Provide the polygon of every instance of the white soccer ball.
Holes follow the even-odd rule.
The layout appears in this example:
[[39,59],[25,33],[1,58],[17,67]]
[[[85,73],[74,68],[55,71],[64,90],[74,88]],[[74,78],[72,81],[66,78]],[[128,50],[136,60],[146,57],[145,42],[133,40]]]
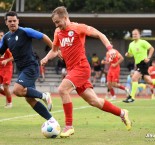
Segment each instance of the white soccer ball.
[[41,131],[43,135],[47,138],[56,138],[59,134],[61,130],[59,123],[56,121],[55,121],[48,120],[44,122],[41,128]]

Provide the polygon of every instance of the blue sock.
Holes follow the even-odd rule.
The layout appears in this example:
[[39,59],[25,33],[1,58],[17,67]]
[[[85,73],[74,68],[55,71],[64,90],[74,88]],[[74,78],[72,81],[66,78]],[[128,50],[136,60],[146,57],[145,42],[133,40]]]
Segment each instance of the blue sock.
[[31,87],[27,87],[27,92],[26,96],[32,98],[37,98],[42,99],[42,93]]
[[33,108],[38,114],[47,120],[49,120],[52,116],[46,108],[41,102],[37,101],[37,102]]

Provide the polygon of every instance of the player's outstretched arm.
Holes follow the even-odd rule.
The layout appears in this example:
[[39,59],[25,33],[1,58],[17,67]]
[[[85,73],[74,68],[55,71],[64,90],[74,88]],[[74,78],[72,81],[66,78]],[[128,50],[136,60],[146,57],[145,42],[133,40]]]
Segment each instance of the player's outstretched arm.
[[102,33],[96,29],[94,28],[93,28],[90,36],[96,38],[100,39],[101,41],[105,46],[108,50],[112,48],[112,46],[110,42],[106,36]]
[[11,57],[7,59],[6,59],[1,62],[4,66],[9,62],[13,61],[14,59],[15,58]]
[[119,55],[119,59],[118,60],[115,64],[115,66],[119,65],[123,62],[124,58],[120,53]]
[[52,41],[51,40],[47,35],[43,34],[43,38],[42,38],[45,44],[48,45],[52,50]]
[[48,53],[41,61],[41,65],[45,65],[48,61],[50,59],[52,59],[56,57],[57,55],[58,57],[58,47],[54,45],[53,46],[53,47]]
[[125,54],[126,57],[134,57],[132,55],[127,52]]

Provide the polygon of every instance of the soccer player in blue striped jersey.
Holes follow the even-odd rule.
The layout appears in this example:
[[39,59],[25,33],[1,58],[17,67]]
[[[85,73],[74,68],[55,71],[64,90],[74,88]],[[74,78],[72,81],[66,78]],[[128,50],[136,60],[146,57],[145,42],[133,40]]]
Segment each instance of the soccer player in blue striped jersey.
[[[40,92],[35,89],[35,82],[39,76],[39,66],[38,61],[37,61],[33,52],[32,41],[32,39],[36,39],[41,40],[47,45],[51,48],[52,48],[52,42],[48,36],[40,32],[30,28],[24,28],[19,26],[19,21],[17,13],[13,11],[11,11],[6,13],[5,18],[5,22],[9,30],[4,36],[2,40],[2,43],[0,47],[0,54],[3,55],[7,49],[8,48],[9,48],[12,54],[18,70],[19,74],[18,73],[18,78],[15,84],[14,85],[13,91],[16,96],[21,97],[25,97],[26,100],[35,111],[41,116],[47,120],[51,119],[56,120],[52,116],[49,111],[51,110],[52,106],[52,102],[51,98],[50,93],[47,92],[43,93]],[[37,98],[41,99],[46,103],[47,107],[47,108],[40,102],[35,99]]]

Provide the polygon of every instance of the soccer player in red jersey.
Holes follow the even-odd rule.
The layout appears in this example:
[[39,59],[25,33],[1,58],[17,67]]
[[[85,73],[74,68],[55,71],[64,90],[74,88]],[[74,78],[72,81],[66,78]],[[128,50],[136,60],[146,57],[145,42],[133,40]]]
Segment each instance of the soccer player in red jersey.
[[65,128],[61,131],[60,137],[68,137],[74,133],[73,122],[73,114],[72,116],[73,106],[72,101],[70,95],[71,92],[75,89],[80,96],[89,104],[103,111],[109,112],[117,116],[121,117],[127,128],[129,131],[131,128],[131,122],[128,117],[128,111],[120,108],[114,105],[108,101],[98,97],[94,91],[92,85],[89,80],[91,72],[90,66],[86,57],[85,52],[85,40],[86,36],[89,36],[100,39],[107,49],[111,49],[112,47],[109,41],[106,36],[99,31],[92,27],[84,24],[80,24],[76,23],[70,21],[68,13],[65,7],[61,6],[63,7],[58,7],[53,11],[51,16],[52,20],[57,28],[56,29],[54,35],[53,47],[45,57],[41,60],[41,64],[44,65],[48,62],[49,59],[52,59],[57,56],[57,52],[60,47],[61,54],[66,64],[67,74],[63,80],[58,88],[59,95],[60,95],[62,100],[65,117]]
[[[152,62],[152,67],[151,65],[148,69],[148,72],[152,79],[155,79],[155,59],[153,59]],[[151,98],[154,99],[154,91],[153,91],[155,87],[154,85],[152,85],[150,86],[152,95]]]
[[[13,58],[11,53],[8,48],[7,50],[0,58],[0,84],[4,85],[3,86],[3,90],[1,87],[0,89],[0,93],[5,96],[6,96],[6,103],[5,108],[11,108],[12,106],[12,98],[11,93],[9,89],[9,86],[11,82],[13,70],[13,63],[12,65]],[[0,31],[0,40],[1,42],[3,35],[4,37],[4,32],[2,31]]]
[[124,90],[127,94],[128,96],[129,94],[129,90],[124,86],[119,83],[120,71],[120,65],[121,63],[124,59],[122,55],[115,49],[113,49],[109,50],[106,54],[106,61],[102,60],[101,64],[102,62],[102,64],[109,63],[110,65],[109,70],[107,76],[107,85],[110,92],[112,96],[112,100],[115,100],[116,98],[115,93],[113,87],[118,88]]

